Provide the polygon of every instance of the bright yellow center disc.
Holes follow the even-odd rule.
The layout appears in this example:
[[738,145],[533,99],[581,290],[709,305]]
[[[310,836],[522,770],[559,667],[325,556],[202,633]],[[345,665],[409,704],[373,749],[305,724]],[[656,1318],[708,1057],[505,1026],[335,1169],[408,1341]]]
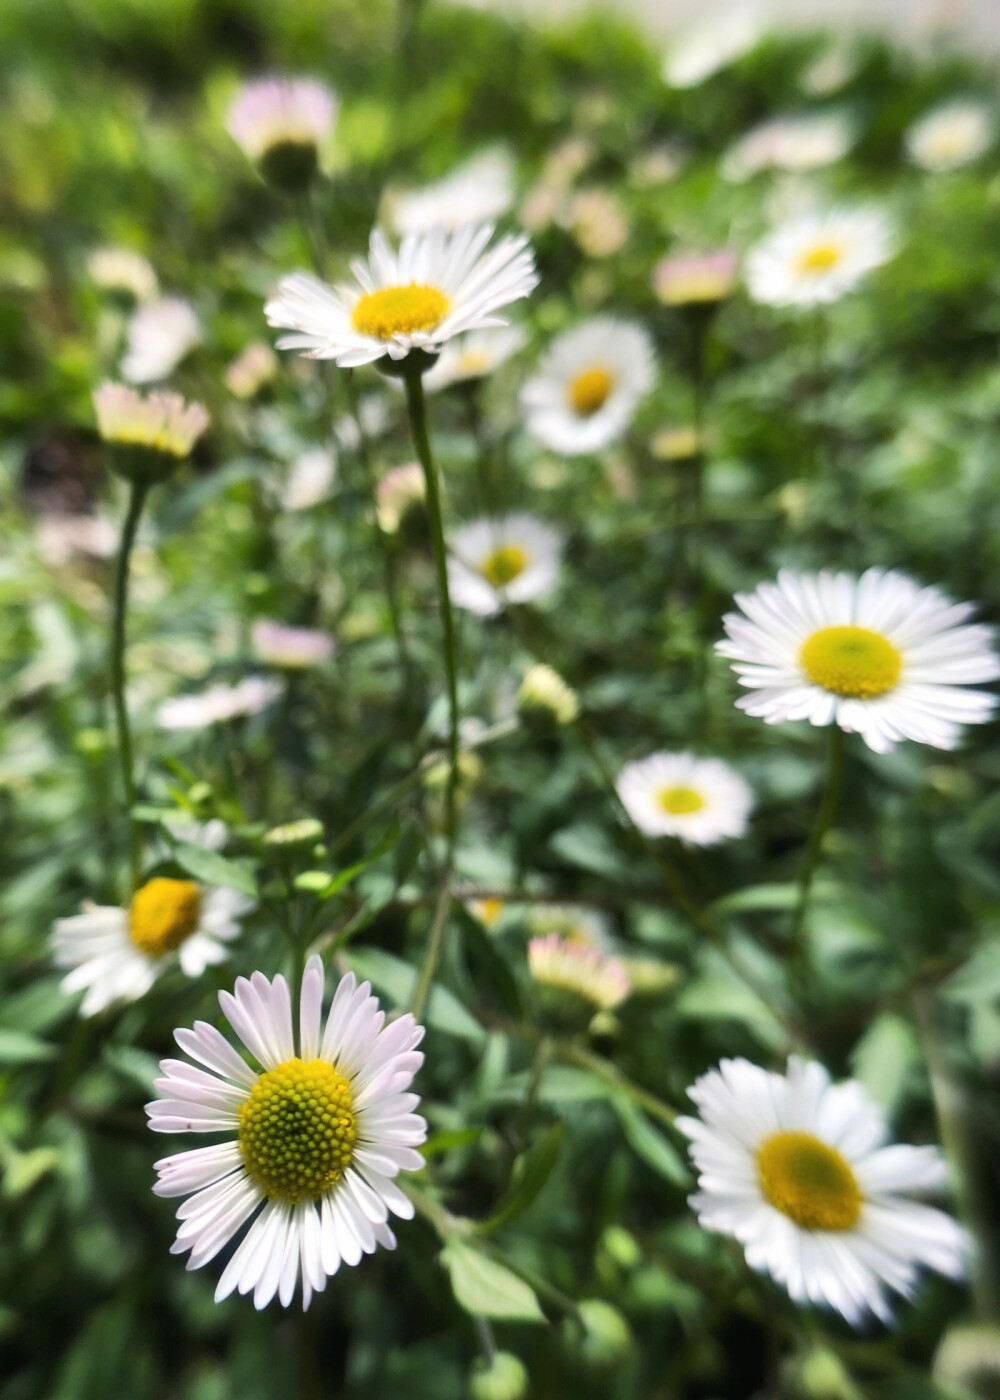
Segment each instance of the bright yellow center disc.
[[507,545],[499,548],[485,560],[481,567],[482,574],[493,587],[502,587],[510,583],[522,573],[527,563],[527,557],[524,551],[515,546]]
[[128,929],[132,941],[141,951],[157,959],[180,946],[197,928],[201,911],[201,890],[195,882],[168,878],[156,878],[149,881],[136,891],[129,908]]
[[804,642],[799,655],[800,665],[813,683],[839,696],[866,699],[877,697],[891,691],[898,683],[901,670],[901,656],[895,647],[880,634],[865,628],[847,625],[824,628],[814,633]]
[[757,1167],[761,1188],[768,1202],[804,1230],[843,1231],[853,1228],[860,1216],[862,1200],[859,1186],[849,1165],[838,1151],[811,1134],[802,1132],[780,1132],[768,1138],[757,1152]]
[[603,407],[613,387],[613,381],[611,376],[604,368],[594,367],[578,375],[569,385],[568,396],[574,412],[583,417],[591,417]]
[[448,299],[439,289],[423,284],[411,283],[404,286],[383,288],[362,296],[353,309],[351,317],[354,329],[361,334],[386,341],[397,335],[409,335],[419,331],[429,332],[435,329],[446,316],[450,304]]
[[816,245],[801,255],[798,265],[800,271],[807,274],[825,272],[830,270],[840,262],[843,255],[843,250],[839,245],[832,243]]
[[686,815],[700,811],[706,804],[702,795],[692,788],[684,786],[677,786],[662,789],[658,796],[659,804],[665,812],[672,815]]
[[259,1076],[239,1112],[238,1144],[248,1173],[270,1199],[276,1198],[292,1204],[321,1197],[340,1179],[352,1159],[358,1129],[348,1082],[331,1064],[318,1059],[307,1062],[294,1058]]

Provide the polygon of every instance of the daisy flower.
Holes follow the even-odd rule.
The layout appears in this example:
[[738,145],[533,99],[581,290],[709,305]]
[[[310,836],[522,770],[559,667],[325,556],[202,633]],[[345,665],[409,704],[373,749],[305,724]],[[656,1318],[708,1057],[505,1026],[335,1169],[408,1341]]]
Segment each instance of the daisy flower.
[[854,127],[845,113],[831,111],[776,117],[755,127],[735,143],[723,157],[719,171],[727,181],[741,182],[769,168],[788,172],[803,172],[818,169],[837,162],[849,152],[854,142]]
[[705,846],[744,835],[753,804],[752,790],[734,770],[718,759],[701,759],[689,753],[660,753],[624,765],[616,784],[618,797],[635,826],[646,835],[674,837],[687,844]]
[[568,457],[600,451],[626,430],[640,401],[650,390],[655,372],[652,339],[639,324],[612,317],[600,317],[587,321],[556,338],[535,375],[523,388],[521,398],[528,431],[547,447]]
[[107,381],[93,392],[92,399],[99,432],[103,441],[124,449],[134,449],[150,458],[153,466],[156,458],[172,459],[176,462],[187,457],[209,425],[209,415],[201,404],[184,400],[179,394],[157,391],[146,394],[128,386]]
[[562,538],[559,532],[526,513],[514,513],[494,519],[485,518],[469,523],[454,533],[449,542],[448,577],[452,601],[457,605],[481,616],[492,616],[501,611],[506,603],[523,603],[535,600],[550,592],[557,583],[561,561]]
[[736,254],[726,248],[711,251],[672,254],[659,262],[654,269],[651,280],[654,293],[663,304],[670,306],[710,306],[728,297],[736,284],[738,265]]
[[85,905],[82,913],[56,921],[51,938],[56,966],[70,969],[60,986],[66,996],[85,991],[80,1013],[92,1017],[115,1003],[137,1000],[146,993],[161,974],[176,962],[187,977],[199,977],[207,967],[221,962],[227,955],[226,945],[240,933],[239,919],[253,907],[253,901],[235,890],[204,886],[192,880],[156,877],[143,884],[133,896],[128,907]]
[[900,573],[873,568],[859,576],[828,572],[805,576],[782,570],[775,583],[762,583],[753,593],[735,596],[740,611],[723,618],[727,638],[716,644],[717,653],[732,660],[741,684],[753,692],[737,701],[738,707],[771,723],[805,719],[815,725],[837,724],[845,731],[859,733],[873,750],[883,753],[905,738],[943,748],[955,747],[963,725],[988,721],[996,704],[994,697],[966,687],[1000,677],[1000,668],[989,627],[967,623],[974,610],[972,603],[956,604],[934,587],[923,587]]
[[503,236],[487,251],[493,231],[492,223],[479,226],[467,225],[450,234],[439,227],[424,235],[407,235],[395,253],[379,230],[372,231],[368,260],[356,259],[351,264],[354,281],[332,288],[310,274],[298,272],[282,280],[275,297],[264,306],[270,325],[292,331],[277,341],[278,349],[298,350],[311,359],[331,359],[343,367],[354,367],[388,357],[398,361],[417,349],[435,353],[453,337],[464,332],[506,324],[494,313],[508,304],[528,295],[539,281],[525,236]]
[[769,305],[806,307],[834,302],[857,286],[866,275],[889,260],[894,250],[894,231],[890,220],[880,210],[868,208],[839,208],[825,213],[799,216],[778,228],[753,249],[747,260],[747,285],[752,300]]
[[426,483],[420,462],[408,462],[390,469],[379,482],[376,489],[376,512],[379,526],[384,533],[393,534],[399,530],[410,511],[424,502],[426,497]]
[[561,938],[556,932],[543,937],[533,938],[528,943],[528,967],[544,1010],[555,1020],[566,1027],[586,1025],[596,1014],[613,1010],[628,997],[631,989],[627,973],[621,961],[582,941]]
[[330,138],[338,110],[338,101],[333,91],[324,84],[309,78],[288,79],[269,77],[244,84],[229,109],[226,124],[228,132],[250,161],[257,165],[265,178],[284,189],[300,189],[309,183],[319,167],[320,155]]
[[728,10],[712,16],[711,20],[693,26],[679,36],[664,61],[662,75],[668,86],[681,89],[693,88],[740,58],[755,46],[761,34],[760,20],[753,5],[730,5]]
[[454,231],[466,224],[493,222],[508,212],[514,203],[514,163],[511,153],[503,147],[491,147],[468,160],[441,180],[417,190],[398,192],[388,200],[390,220],[397,234],[426,234],[438,228]]
[[907,154],[912,161],[932,172],[947,172],[975,161],[993,144],[996,134],[996,112],[990,104],[972,99],[957,99],[936,107],[913,125],[906,133],[904,142]]
[[251,627],[251,639],[254,650],[259,659],[267,664],[290,669],[303,669],[322,664],[332,657],[334,649],[333,637],[319,630],[287,626],[271,619],[259,619]]
[[218,683],[200,693],[172,698],[160,705],[156,717],[157,725],[164,730],[190,730],[206,728],[215,723],[260,713],[276,700],[284,688],[280,681],[258,676],[249,676],[233,686]]
[[217,1029],[202,1021],[174,1032],[178,1045],[193,1061],[165,1059],[155,1086],[160,1097],[146,1106],[152,1131],[225,1134],[225,1142],[181,1152],[156,1162],[158,1196],[183,1198],[174,1253],[190,1252],[187,1269],[201,1268],[230,1243],[248,1220],[253,1220],[224,1269],[214,1294],[218,1302],[235,1291],[252,1294],[259,1310],[276,1296],[288,1307],[301,1274],[303,1309],[342,1264],[355,1265],[379,1246],[395,1248],[388,1214],[411,1219],[413,1207],[394,1180],[399,1172],[424,1166],[416,1147],[426,1139],[426,1121],[415,1112],[420,1099],[407,1090],[424,1057],[416,1048],[424,1032],[407,1013],[388,1025],[368,982],[358,985],[350,972],[338,984],[324,1028],[321,1017],[325,976],[320,958],[310,958],[302,982],[296,1041],[289,988],[284,976],[237,978],[233,994],[220,992],[222,1013],[259,1067],[254,1067]]
[[424,388],[428,393],[486,377],[522,349],[526,338],[524,332],[518,326],[473,332],[450,341],[445,345],[439,358],[423,378]]
[[119,247],[102,247],[92,251],[87,262],[87,271],[94,284],[105,291],[127,293],[138,302],[148,302],[155,298],[158,292],[157,276],[151,264],[142,254],[130,249]]
[[188,354],[202,342],[203,334],[199,320],[191,304],[180,297],[168,297],[145,303],[131,317],[126,328],[126,352],[121,363],[121,375],[132,384],[146,384],[166,379]]
[[888,1130],[879,1111],[856,1081],[834,1085],[822,1065],[791,1057],[785,1075],[769,1072],[741,1058],[727,1060],[697,1080],[689,1092],[701,1116],[679,1118],[676,1125],[691,1141],[691,1155],[699,1174],[700,1191],[690,1202],[704,1228],[735,1237],[743,1245],[748,1264],[785,1287],[794,1301],[838,1310],[855,1327],[872,1315],[888,1322],[887,1288],[909,1297],[923,1267],[957,1279],[964,1275],[967,1245],[963,1231],[949,1215],[908,1198],[910,1193],[939,1189],[947,1179],[947,1167],[936,1148],[887,1145]]

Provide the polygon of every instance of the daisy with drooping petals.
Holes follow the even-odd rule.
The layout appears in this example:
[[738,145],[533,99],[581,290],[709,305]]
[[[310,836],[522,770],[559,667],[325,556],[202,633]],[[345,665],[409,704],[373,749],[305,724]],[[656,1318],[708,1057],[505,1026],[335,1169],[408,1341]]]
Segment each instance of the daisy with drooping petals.
[[585,1024],[597,1013],[611,1011],[628,998],[631,988],[625,968],[620,960],[582,941],[561,938],[556,932],[543,937],[533,938],[528,943],[528,961],[529,971],[544,1009],[553,1019],[568,1028]]
[[959,168],[976,160],[992,145],[996,137],[996,111],[990,104],[972,99],[956,99],[934,108],[908,130],[904,139],[907,156],[916,163],[931,172],[946,172]]
[[92,400],[102,441],[126,447],[144,449],[178,459],[186,458],[208,426],[210,416],[201,404],[184,400],[180,394],[156,391],[144,394],[128,386],[107,381],[93,392]]
[[750,253],[746,266],[747,287],[753,301],[774,306],[811,306],[832,303],[856,287],[866,275],[889,260],[894,252],[894,230],[891,222],[881,210],[866,208],[848,208],[797,217],[775,230]]
[[227,956],[227,945],[240,933],[240,918],[253,908],[253,900],[234,890],[204,886],[192,880],[157,877],[146,882],[134,894],[128,907],[85,905],[82,913],[56,921],[51,940],[56,965],[70,969],[60,986],[66,996],[85,991],[80,1011],[83,1016],[95,1015],[113,1004],[140,999],[175,960],[187,977],[197,977]]
[[395,1248],[388,1214],[410,1219],[414,1208],[393,1179],[402,1171],[420,1169],[424,1160],[416,1149],[426,1138],[426,1122],[415,1112],[420,1098],[407,1090],[424,1057],[416,1048],[424,1033],[409,1013],[387,1024],[367,981],[358,986],[352,972],[339,981],[324,1028],[321,1018],[325,976],[320,958],[313,956],[303,975],[296,1041],[289,988],[284,976],[238,978],[233,993],[219,993],[222,1012],[260,1068],[253,1068],[220,1032],[204,1021],[174,1032],[178,1045],[193,1061],[165,1059],[155,1086],[161,1097],[146,1106],[152,1131],[226,1134],[226,1142],[174,1154],[157,1162],[157,1196],[187,1198],[176,1211],[180,1223],[172,1253],[190,1252],[187,1269],[203,1267],[231,1242],[247,1221],[255,1217],[223,1271],[214,1295],[218,1302],[236,1290],[252,1294],[259,1310],[277,1295],[282,1306],[289,1306],[301,1275],[303,1309],[342,1264],[353,1266],[379,1246]]
[[771,723],[805,719],[815,725],[838,724],[844,731],[859,733],[871,749],[883,753],[905,738],[947,749],[956,746],[963,725],[988,721],[996,704],[994,697],[968,687],[998,678],[1000,667],[989,627],[966,622],[974,610],[972,603],[956,604],[935,588],[921,586],[900,573],[872,568],[859,577],[830,571],[808,576],[781,571],[775,583],[763,583],[751,594],[735,596],[740,611],[723,618],[727,638],[716,644],[717,653],[732,660],[741,683],[753,692],[737,701],[738,707]]
[[269,77],[248,83],[242,87],[230,107],[226,123],[228,132],[250,161],[258,165],[264,176],[283,188],[296,189],[308,184],[319,167],[321,153],[329,140],[338,110],[338,99],[325,84],[309,78],[288,79]]
[[134,384],[150,383],[166,379],[188,354],[202,342],[203,334],[197,315],[189,302],[179,297],[168,297],[142,304],[128,322],[126,329],[126,352],[121,363],[122,377]]
[[551,591],[557,583],[562,555],[562,537],[557,531],[527,513],[513,513],[503,517],[478,519],[456,531],[449,541],[448,576],[450,594],[455,605],[482,616],[491,616],[500,612],[506,603],[523,603],[535,600]]
[[387,200],[391,223],[398,234],[426,234],[438,227],[453,231],[464,225],[495,221],[510,210],[514,201],[514,161],[509,151],[499,146],[482,151],[438,181],[420,189],[399,192]]
[[484,378],[522,349],[526,338],[524,333],[518,326],[499,329],[473,332],[450,341],[445,345],[439,358],[426,374],[423,381],[425,390],[430,392]]
[[752,790],[733,769],[719,759],[703,759],[683,753],[660,753],[624,765],[616,784],[618,796],[630,818],[639,830],[650,836],[670,836],[692,845],[708,846],[744,834],[753,804]]
[[626,431],[637,406],[652,386],[654,371],[653,344],[645,330],[636,323],[604,316],[587,321],[558,337],[547,352],[536,376],[525,385],[521,396],[528,431],[548,448],[568,456],[597,452]]
[[278,349],[298,350],[311,359],[332,359],[342,368],[375,362],[385,356],[398,361],[417,349],[435,353],[449,340],[460,333],[506,324],[494,313],[508,304],[528,295],[538,282],[533,256],[524,236],[504,236],[488,249],[494,226],[487,224],[480,226],[467,225],[450,234],[438,227],[425,235],[407,235],[395,253],[379,230],[372,231],[368,260],[356,259],[351,264],[355,282],[333,288],[308,273],[295,273],[282,280],[276,296],[265,305],[265,314],[270,325],[293,332],[277,340]]
[[794,1301],[833,1308],[858,1327],[872,1314],[888,1322],[887,1288],[909,1297],[923,1267],[957,1279],[964,1275],[967,1243],[961,1227],[946,1213],[909,1199],[909,1193],[938,1190],[947,1180],[947,1167],[936,1148],[885,1144],[889,1133],[880,1112],[855,1080],[834,1086],[822,1065],[792,1056],[785,1075],[769,1072],[743,1059],[730,1059],[697,1080],[689,1092],[701,1116],[677,1119],[677,1126],[691,1141],[690,1151],[699,1175],[700,1191],[690,1202],[704,1228],[734,1237],[743,1245],[748,1264],[784,1286]]

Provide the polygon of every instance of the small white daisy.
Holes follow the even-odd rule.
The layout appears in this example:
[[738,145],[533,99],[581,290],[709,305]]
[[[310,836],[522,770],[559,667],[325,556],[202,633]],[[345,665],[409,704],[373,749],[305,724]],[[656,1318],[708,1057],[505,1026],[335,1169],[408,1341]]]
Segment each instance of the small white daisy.
[[996,111],[990,104],[972,99],[956,99],[936,107],[910,127],[904,138],[906,152],[910,159],[927,170],[935,172],[947,172],[971,163],[980,157],[995,142],[997,124]]
[[559,532],[529,514],[513,513],[496,519],[484,518],[470,523],[455,532],[449,540],[448,578],[452,601],[457,605],[481,616],[495,615],[508,603],[523,603],[535,600],[550,592],[558,581],[562,550],[562,538]]
[[690,1201],[703,1227],[736,1238],[743,1245],[748,1264],[785,1287],[794,1301],[833,1308],[858,1327],[872,1314],[887,1322],[890,1317],[886,1288],[910,1297],[922,1267],[958,1279],[963,1277],[968,1243],[959,1225],[946,1213],[909,1199],[909,1193],[938,1190],[947,1180],[947,1167],[936,1148],[887,1144],[888,1130],[879,1111],[855,1080],[834,1086],[821,1064],[790,1058],[786,1075],[766,1071],[743,1059],[728,1059],[697,1080],[689,1092],[701,1116],[677,1119],[677,1126],[691,1141],[691,1155],[699,1173],[700,1192]]
[[511,153],[503,147],[491,147],[468,160],[439,181],[416,190],[398,192],[387,200],[392,225],[398,234],[426,234],[437,228],[453,231],[467,224],[493,222],[508,212],[514,204],[514,163]]
[[121,363],[121,373],[126,380],[134,384],[152,383],[167,378],[188,354],[202,342],[203,334],[199,319],[190,303],[179,297],[167,297],[141,305],[131,317],[126,328],[126,352]]
[[417,348],[434,353],[453,337],[464,332],[506,324],[494,314],[503,307],[531,293],[538,280],[532,253],[524,236],[504,236],[488,249],[494,226],[467,225],[450,234],[438,228],[425,235],[407,235],[395,253],[379,230],[372,231],[368,260],[356,259],[350,264],[355,282],[333,288],[308,273],[294,273],[281,281],[276,296],[265,305],[265,314],[270,325],[294,332],[277,340],[278,349],[298,350],[311,359],[331,359],[346,368],[374,362],[386,355],[398,361]]
[[434,392],[457,384],[466,383],[486,377],[522,349],[526,338],[523,330],[517,326],[491,330],[475,331],[449,341],[444,347],[438,360],[424,376],[423,382],[426,392]]
[[551,450],[570,456],[597,452],[622,435],[631,421],[638,405],[653,385],[654,353],[651,338],[639,324],[604,315],[585,322],[558,337],[550,347],[536,374],[523,388],[521,398],[528,431]]
[[268,664],[289,669],[304,669],[322,664],[332,657],[334,649],[333,637],[319,630],[287,626],[270,619],[258,619],[251,628],[251,640],[255,653],[260,660]]
[[687,844],[706,846],[744,834],[753,805],[753,794],[746,782],[728,765],[717,759],[704,759],[682,752],[678,753],[658,753],[624,766],[615,785],[619,798],[634,824],[647,835],[674,837]]
[[895,237],[892,223],[882,211],[870,208],[845,208],[797,217],[775,230],[750,252],[746,266],[747,286],[753,301],[774,306],[812,306],[834,302],[856,287],[866,275],[889,260],[894,252]]
[[250,675],[235,685],[215,684],[201,693],[175,697],[163,702],[157,710],[156,721],[159,727],[166,730],[190,730],[206,728],[215,723],[260,713],[274,702],[282,692],[283,686],[279,680]]
[[88,274],[95,285],[105,291],[126,292],[138,302],[148,302],[155,298],[158,292],[157,276],[152,266],[144,256],[134,250],[120,247],[104,247],[93,250],[88,259],[87,266]]
[[905,738],[943,748],[955,747],[963,725],[988,721],[995,707],[995,697],[967,687],[997,679],[1000,669],[990,628],[966,622],[975,610],[971,603],[956,604],[934,587],[923,587],[900,573],[872,568],[859,577],[830,571],[808,576],[781,571],[775,583],[763,583],[752,593],[735,596],[740,611],[723,618],[727,638],[716,644],[717,653],[732,660],[741,683],[753,692],[737,701],[738,707],[771,723],[805,719],[815,725],[837,724],[845,731],[859,733],[872,749],[883,753]]
[[695,87],[751,50],[760,38],[761,24],[754,4],[731,4],[728,9],[712,15],[711,20],[696,24],[677,37],[664,61],[662,73],[664,81],[672,87],[683,89]]
[[80,1014],[91,1017],[116,1003],[136,1000],[145,994],[160,975],[176,961],[187,976],[196,977],[227,956],[226,945],[239,934],[239,919],[253,907],[253,901],[237,891],[203,886],[191,880],[158,877],[145,882],[134,894],[128,908],[87,904],[82,913],[56,921],[51,940],[56,965],[71,969],[60,985],[66,996],[85,991]]
[[338,108],[338,99],[329,87],[313,79],[268,77],[245,84],[238,93],[229,110],[226,123],[228,132],[250,161],[260,166],[262,173],[282,186],[293,188],[307,184],[318,168],[321,154],[330,139]]
[[408,1013],[387,1024],[367,981],[358,986],[351,972],[340,981],[323,1027],[324,972],[320,958],[313,956],[303,975],[296,1041],[289,988],[284,976],[239,978],[232,993],[219,993],[223,1013],[260,1069],[254,1068],[217,1029],[203,1021],[174,1033],[178,1045],[193,1061],[164,1059],[156,1088],[161,1097],[146,1106],[153,1132],[225,1134],[226,1142],[174,1154],[157,1162],[157,1196],[186,1198],[178,1208],[179,1229],[171,1253],[189,1253],[188,1270],[208,1264],[255,1217],[224,1268],[215,1292],[216,1302],[236,1291],[253,1294],[255,1308],[262,1309],[277,1295],[282,1306],[289,1307],[301,1274],[303,1309],[343,1263],[351,1267],[380,1246],[396,1248],[388,1214],[410,1220],[414,1209],[393,1178],[424,1165],[417,1148],[426,1138],[426,1122],[416,1111],[420,1098],[407,1090],[424,1057],[416,1048],[424,1033]]
[[209,415],[201,404],[184,400],[179,394],[157,391],[146,394],[128,386],[107,381],[93,392],[92,399],[100,435],[104,442],[149,451],[178,459],[185,458],[208,427]]
[[799,173],[818,169],[837,162],[849,152],[854,142],[854,126],[844,112],[829,111],[775,117],[753,128],[728,149],[721,162],[720,172],[725,180],[740,182],[768,169]]

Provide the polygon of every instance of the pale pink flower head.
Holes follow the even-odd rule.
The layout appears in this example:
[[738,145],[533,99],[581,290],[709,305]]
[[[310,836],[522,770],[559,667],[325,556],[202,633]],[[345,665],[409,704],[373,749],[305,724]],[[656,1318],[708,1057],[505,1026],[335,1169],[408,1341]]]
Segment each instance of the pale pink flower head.
[[260,619],[253,624],[251,631],[251,640],[258,658],[267,664],[288,669],[305,669],[323,664],[332,657],[334,649],[333,639],[326,633],[318,630],[287,626],[271,619]]
[[321,154],[330,139],[338,108],[338,101],[332,90],[324,84],[311,78],[284,78],[273,76],[249,82],[242,87],[230,107],[226,124],[230,135],[267,180],[286,190],[300,189],[309,183],[319,168]]
[[660,261],[653,270],[652,285],[654,293],[663,304],[673,306],[717,304],[731,293],[736,283],[738,264],[736,254],[731,250],[723,248],[704,252],[686,252],[669,255]]

